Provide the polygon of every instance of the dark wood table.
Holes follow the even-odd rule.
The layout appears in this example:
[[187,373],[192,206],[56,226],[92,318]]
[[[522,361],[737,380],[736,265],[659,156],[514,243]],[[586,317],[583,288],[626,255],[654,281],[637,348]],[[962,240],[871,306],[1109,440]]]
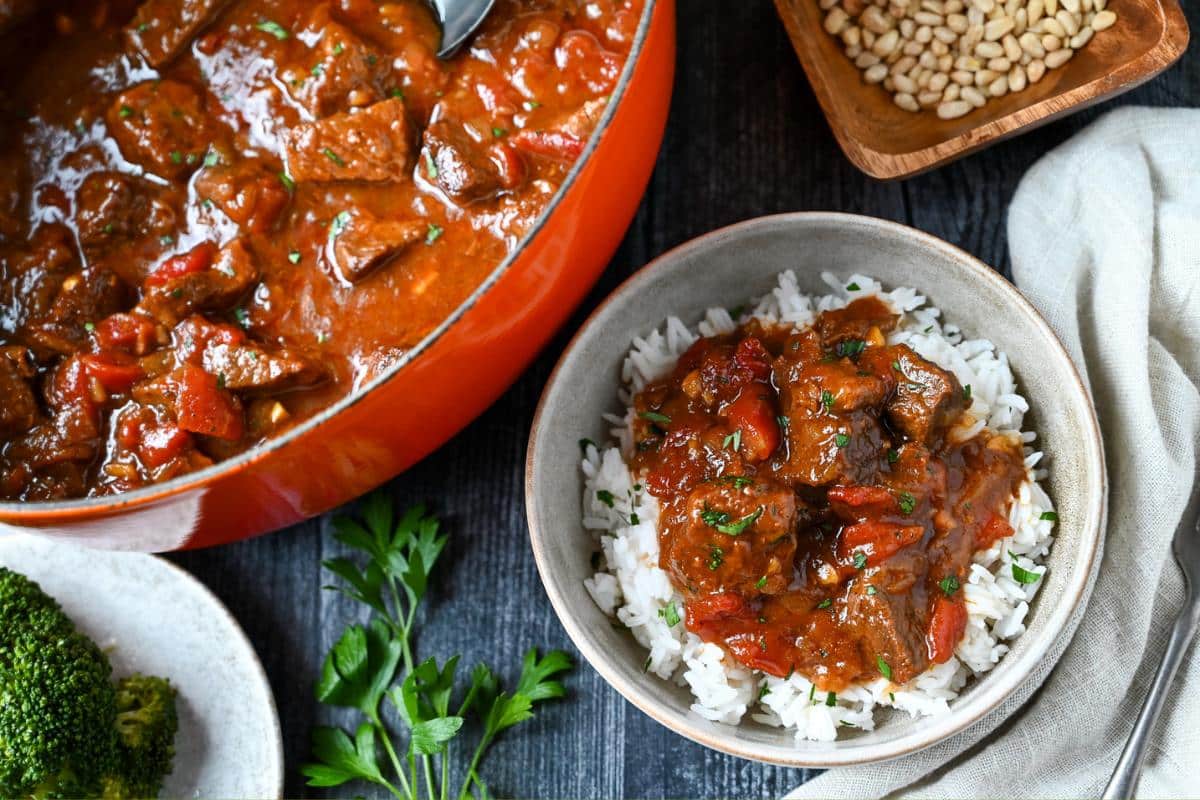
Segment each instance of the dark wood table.
[[[523,496],[523,469],[527,434],[539,394],[571,331],[618,283],[657,254],[714,228],[763,214],[795,210],[838,210],[895,219],[944,238],[1009,274],[1006,229],[1006,208],[1022,175],[1039,157],[1117,103],[1183,106],[1200,99],[1200,61],[1191,53],[1165,75],[1115,102],[1074,116],[919,178],[880,184],[857,171],[839,151],[769,2],[683,1],[679,23],[679,69],[666,139],[650,187],[624,243],[595,290],[532,367],[477,421],[425,462],[392,481],[385,489],[399,504],[426,503],[440,515],[452,537],[420,628],[419,653],[443,658],[461,651],[467,663],[484,660],[513,680],[523,651],[532,645],[573,649],[544,596],[528,545]],[[806,772],[757,764],[707,750],[669,732],[626,702],[584,663],[569,677],[570,697],[505,736],[485,765],[485,777],[501,796],[560,798],[737,798],[781,796],[806,778]],[[320,587],[331,579],[319,562],[340,552],[326,517],[245,543],[170,557],[199,577],[225,601],[244,626],[270,676],[284,732],[288,797],[321,794],[306,787],[297,769],[309,756],[309,734],[314,724],[338,720],[313,700],[312,686],[325,653],[357,608]],[[1200,4],[1190,4],[1188,16],[1193,29],[1200,25]]]

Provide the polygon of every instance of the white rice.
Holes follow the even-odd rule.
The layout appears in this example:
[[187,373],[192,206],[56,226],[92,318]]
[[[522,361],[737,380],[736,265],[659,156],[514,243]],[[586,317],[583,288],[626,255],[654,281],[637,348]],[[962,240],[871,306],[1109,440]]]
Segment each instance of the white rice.
[[[1038,574],[1052,542],[1053,521],[1041,518],[1054,507],[1038,482],[1046,474],[1037,467],[1042,455],[1032,449],[1035,433],[1019,433],[1025,446],[1027,477],[1014,498],[1007,516],[1015,535],[976,555],[963,589],[968,610],[967,632],[950,661],[932,667],[904,685],[894,685],[882,677],[828,697],[798,673],[784,680],[742,667],[718,645],[706,643],[685,628],[686,620],[671,627],[662,615],[670,603],[683,616],[683,600],[659,565],[657,500],[643,490],[624,462],[631,449],[632,394],[671,371],[679,357],[697,338],[732,331],[738,323],[725,308],[712,308],[692,331],[675,316],[645,338],[635,338],[623,368],[620,396],[627,409],[624,416],[608,415],[613,442],[602,448],[585,444],[583,523],[595,535],[601,549],[599,570],[584,583],[599,608],[625,625],[648,652],[645,670],[691,688],[694,712],[713,721],[736,725],[747,714],[762,724],[794,728],[796,740],[834,740],[843,726],[872,731],[876,707],[894,707],[915,717],[943,714],[970,678],[990,671],[1009,650],[1008,642],[1023,633],[1029,606],[1042,581],[1024,585],[1013,578],[1012,563]],[[1028,404],[1019,393],[1006,356],[985,339],[967,339],[916,291],[905,287],[887,291],[872,277],[854,274],[844,281],[825,273],[831,293],[817,298],[800,292],[793,272],[779,274],[777,286],[741,317],[805,328],[824,310],[842,307],[861,296],[880,296],[902,316],[888,343],[906,343],[922,356],[953,372],[964,386],[971,386],[970,410],[977,423],[951,432],[955,437],[970,438],[985,425],[999,432],[1019,432]]]

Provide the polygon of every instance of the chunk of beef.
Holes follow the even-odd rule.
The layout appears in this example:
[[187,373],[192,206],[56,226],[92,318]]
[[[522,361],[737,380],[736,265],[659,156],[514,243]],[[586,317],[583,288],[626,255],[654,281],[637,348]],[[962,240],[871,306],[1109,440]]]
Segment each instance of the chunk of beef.
[[107,127],[126,159],[163,178],[179,179],[197,168],[219,132],[217,124],[207,113],[201,95],[189,85],[175,80],[166,79],[141,83],[120,94],[111,105],[106,116]]
[[398,99],[389,99],[374,104],[360,111],[339,114],[292,128],[285,134],[285,151],[289,175],[298,182],[360,181],[377,182],[398,182],[409,176],[411,169],[410,131],[403,102]]
[[224,387],[232,391],[252,393],[273,393],[320,383],[328,376],[325,368],[315,360],[286,348],[271,350],[252,343],[211,345],[204,351],[203,360],[205,370],[222,378]]
[[57,295],[44,315],[31,320],[23,332],[22,337],[42,360],[54,354],[70,354],[81,350],[86,342],[89,326],[125,307],[127,293],[124,286],[115,274],[105,268],[91,268],[69,276],[62,281]]
[[128,241],[150,236],[158,239],[175,231],[177,222],[176,211],[160,187],[148,181],[113,171],[102,171],[89,174],[80,185],[76,195],[76,225],[81,246],[89,257],[95,258]]
[[673,533],[664,539],[660,563],[677,581],[694,593],[728,590],[748,595],[781,593],[792,581],[792,562],[796,548],[797,499],[790,489],[767,480],[727,477],[699,484],[678,504],[669,511],[667,528]]
[[445,119],[432,124],[425,130],[423,138],[424,144],[422,168],[426,178],[432,181],[456,202],[465,203],[492,197],[505,188],[505,180],[500,165],[492,158],[490,147],[483,140],[473,137],[463,125]]
[[924,576],[926,555],[917,548],[908,548],[878,566],[869,567],[858,574],[847,594],[846,618],[854,620],[862,640],[869,649],[866,661],[873,664],[879,658],[891,668],[893,683],[901,684],[921,673],[929,666],[925,632],[926,626],[925,594],[916,583],[916,576]]
[[309,54],[302,68],[309,74],[293,91],[297,100],[315,118],[321,118],[356,107],[368,106],[384,97],[380,87],[389,71],[389,59],[380,57],[363,40],[347,27],[329,19],[328,6],[322,5],[317,8],[308,27],[319,32],[313,53]]
[[8,437],[25,432],[32,427],[38,416],[37,400],[30,382],[34,375],[34,371],[25,348],[13,346],[0,347],[0,436]]
[[964,399],[962,386],[954,375],[918,355],[904,344],[892,348],[894,361],[899,366],[897,388],[887,407],[888,418],[893,426],[911,440],[926,444],[933,444],[941,440],[946,430],[956,422],[964,409]]
[[259,161],[246,160],[233,165],[219,165],[205,168],[196,176],[195,187],[197,195],[204,200],[211,200],[231,219],[245,230],[255,233],[266,233],[273,229],[290,200],[290,193],[280,178]]
[[868,341],[876,345],[884,344],[882,336],[895,328],[898,322],[898,317],[888,304],[876,297],[862,297],[843,308],[824,312],[819,316],[814,326],[817,333],[826,346],[831,348],[843,342],[852,341]]
[[409,247],[427,237],[428,224],[413,220],[399,221],[379,219],[360,209],[342,212],[335,220],[323,256],[329,267],[345,281],[353,283],[362,279],[374,270],[392,260]]
[[0,284],[0,324],[7,333],[15,333],[32,320],[40,319],[46,315],[58,294],[63,280],[78,270],[78,260],[71,232],[65,225],[47,224],[38,227],[27,242],[12,245],[3,252],[0,270],[5,279]]
[[210,259],[206,268],[166,277],[161,280],[148,280],[144,297],[136,310],[151,317],[168,326],[172,326],[197,310],[222,310],[229,307],[252,287],[259,278],[259,271],[252,255],[240,240],[235,240]]
[[151,66],[158,68],[163,66],[180,54],[197,33],[213,20],[228,0],[145,0],[139,7],[135,16],[125,30],[125,36],[130,46],[141,54]]

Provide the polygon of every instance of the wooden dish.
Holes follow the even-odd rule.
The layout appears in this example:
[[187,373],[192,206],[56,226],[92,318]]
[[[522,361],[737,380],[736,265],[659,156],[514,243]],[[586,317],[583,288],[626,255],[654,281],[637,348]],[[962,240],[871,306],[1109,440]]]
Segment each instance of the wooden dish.
[[823,14],[816,0],[774,0],[810,83],[838,142],[850,160],[867,174],[880,179],[899,179],[927,171],[1012,136],[1126,92],[1160,74],[1182,55],[1190,38],[1187,23],[1177,0],[1116,0],[1111,6],[1118,16],[1117,24],[1097,35],[1064,66],[1048,72],[1039,83],[997,99],[957,120],[942,120],[931,110],[913,114],[894,105],[890,94],[881,87],[864,83],[861,73],[844,53],[840,41],[823,29]]

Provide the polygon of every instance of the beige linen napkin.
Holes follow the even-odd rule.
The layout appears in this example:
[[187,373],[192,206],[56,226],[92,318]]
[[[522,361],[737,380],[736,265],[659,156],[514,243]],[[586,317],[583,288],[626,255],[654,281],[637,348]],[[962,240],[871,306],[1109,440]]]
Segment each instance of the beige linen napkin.
[[[1023,179],[1010,206],[1008,229],[1015,282],[1050,321],[1092,389],[1105,441],[1111,494],[1104,554],[1092,598],[1074,636],[1054,667],[1051,659],[1003,706],[963,733],[913,756],[880,765],[832,770],[796,790],[790,797],[881,797],[892,793],[909,797],[1097,797],[1104,788],[1165,647],[1166,630],[1183,600],[1183,580],[1169,549],[1195,477],[1200,442],[1200,110],[1131,108],[1112,112],[1040,160]],[[1200,649],[1193,645],[1179,673],[1153,743],[1138,793],[1143,797],[1200,797]]]

